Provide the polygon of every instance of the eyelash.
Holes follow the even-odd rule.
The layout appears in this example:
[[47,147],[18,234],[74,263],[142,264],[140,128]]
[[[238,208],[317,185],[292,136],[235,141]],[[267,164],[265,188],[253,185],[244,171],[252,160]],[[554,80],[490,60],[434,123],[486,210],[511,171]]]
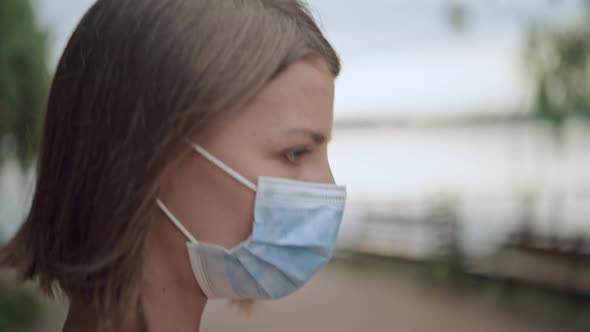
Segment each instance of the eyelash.
[[300,148],[293,149],[288,151],[283,154],[283,156],[287,162],[292,163],[297,163],[300,159],[303,156],[310,153],[312,150],[308,148],[304,147],[300,147]]

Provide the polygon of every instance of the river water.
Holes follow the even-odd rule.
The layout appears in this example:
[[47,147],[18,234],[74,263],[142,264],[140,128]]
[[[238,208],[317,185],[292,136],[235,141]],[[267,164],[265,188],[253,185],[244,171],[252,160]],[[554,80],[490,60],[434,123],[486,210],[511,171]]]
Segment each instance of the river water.
[[[403,210],[410,215],[418,215],[427,209],[428,203],[434,197],[453,197],[462,223],[464,245],[471,250],[485,250],[496,245],[517,227],[526,200],[532,212],[536,229],[543,233],[552,232],[567,236],[583,233],[590,236],[590,125],[582,121],[570,121],[559,134],[545,123],[534,121],[518,121],[468,124],[424,125],[336,126],[329,152],[332,167],[337,182],[348,185],[349,200],[341,235],[341,246],[358,241],[359,225],[364,222],[363,217],[370,209]],[[23,176],[14,162],[7,162],[0,173],[0,228],[5,236],[12,235],[24,217],[33,185],[33,176]]]

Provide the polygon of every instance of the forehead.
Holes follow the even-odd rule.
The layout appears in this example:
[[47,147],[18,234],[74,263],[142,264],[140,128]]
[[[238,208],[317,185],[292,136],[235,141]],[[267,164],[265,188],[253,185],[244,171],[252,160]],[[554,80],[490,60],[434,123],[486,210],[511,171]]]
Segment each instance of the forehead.
[[256,96],[240,109],[230,112],[224,112],[216,116],[201,135],[202,140],[215,140],[216,137],[223,136],[237,142],[251,136],[258,136],[272,139],[290,129],[304,129],[324,134],[328,138],[331,132],[333,116],[334,84],[334,78],[327,64],[323,59],[313,57],[298,61],[289,66],[286,70],[266,85]]
[[323,132],[329,131],[332,125],[334,90],[334,78],[330,72],[327,65],[323,60],[314,58],[299,61],[293,64],[284,72],[268,84],[243,110],[243,115],[251,117],[260,123],[275,126],[301,126]]

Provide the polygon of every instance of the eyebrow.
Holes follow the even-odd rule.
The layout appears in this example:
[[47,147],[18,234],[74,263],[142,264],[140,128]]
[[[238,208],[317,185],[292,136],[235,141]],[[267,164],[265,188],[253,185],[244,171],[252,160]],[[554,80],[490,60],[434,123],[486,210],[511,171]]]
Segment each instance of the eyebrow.
[[299,129],[294,129],[290,131],[291,132],[289,133],[309,136],[314,142],[314,143],[319,145],[330,141],[332,137],[330,137],[325,134],[324,133],[308,129],[302,128],[297,128]]

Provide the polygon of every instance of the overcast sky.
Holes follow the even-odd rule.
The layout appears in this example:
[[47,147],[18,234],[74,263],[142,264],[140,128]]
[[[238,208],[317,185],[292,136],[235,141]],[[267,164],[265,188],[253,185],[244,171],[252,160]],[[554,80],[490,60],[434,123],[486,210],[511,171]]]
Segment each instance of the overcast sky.
[[[340,53],[343,63],[343,72],[337,82],[336,113],[338,117],[363,116],[384,112],[398,116],[422,117],[445,116],[452,114],[472,114],[476,112],[511,112],[524,106],[528,89],[520,58],[524,33],[531,22],[541,20],[568,22],[577,18],[581,0],[420,0],[368,0],[360,1],[338,0],[311,0],[310,3],[328,36]],[[35,0],[42,23],[51,30],[52,63],[56,62],[69,36],[82,15],[94,1],[88,0]],[[465,4],[470,13],[466,32],[456,33],[449,24],[447,12],[451,3]]]

